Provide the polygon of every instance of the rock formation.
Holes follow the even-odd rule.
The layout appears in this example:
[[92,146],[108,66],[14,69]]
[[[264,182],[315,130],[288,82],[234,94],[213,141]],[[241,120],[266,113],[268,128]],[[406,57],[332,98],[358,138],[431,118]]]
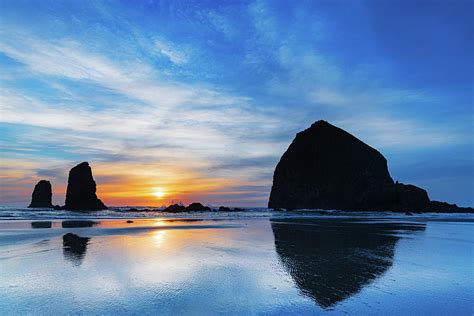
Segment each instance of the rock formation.
[[107,209],[100,199],[97,198],[96,191],[96,184],[93,178],[91,169],[88,162],[84,162],[70,169],[66,197],[65,209],[70,210],[96,210]]
[[212,210],[209,207],[205,206],[200,203],[195,202],[190,204],[186,207],[186,211],[191,212],[201,212],[208,211]]
[[52,202],[52,190],[50,181],[42,180],[35,185],[32,195],[32,199],[30,205],[27,207],[32,208],[51,208],[53,207]]
[[172,213],[179,212],[184,212],[186,211],[186,207],[184,205],[180,204],[174,204],[170,205],[163,210],[163,212],[174,212]]
[[395,184],[390,176],[384,156],[375,149],[369,146],[347,132],[324,121],[317,121],[309,128],[299,133],[281,158],[274,172],[273,184],[269,201],[269,208],[280,208],[295,209],[300,208],[323,209],[358,210],[381,210],[404,211],[409,210],[424,211],[429,208],[430,202],[426,191],[413,185]]
[[165,212],[170,212],[174,213],[183,212],[200,212],[209,211],[212,209],[206,206],[205,206],[200,203],[196,202],[189,204],[186,208],[184,205],[180,204],[172,204],[167,207],[162,211]]
[[452,212],[461,213],[474,213],[474,209],[471,207],[460,207],[455,204],[450,204],[446,202],[435,201],[431,201],[430,204],[430,211],[435,212],[441,212],[454,213]]
[[246,210],[239,208],[231,208],[223,206],[221,206],[218,208],[218,212],[241,212]]

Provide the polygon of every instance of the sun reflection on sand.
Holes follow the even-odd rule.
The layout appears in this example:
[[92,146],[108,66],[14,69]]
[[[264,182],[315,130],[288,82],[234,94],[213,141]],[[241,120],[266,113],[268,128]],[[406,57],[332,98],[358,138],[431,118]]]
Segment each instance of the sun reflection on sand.
[[155,226],[166,226],[166,222],[162,219],[156,219],[154,225]]
[[154,231],[153,236],[154,242],[156,246],[161,246],[166,239],[167,230],[160,230],[155,232]]

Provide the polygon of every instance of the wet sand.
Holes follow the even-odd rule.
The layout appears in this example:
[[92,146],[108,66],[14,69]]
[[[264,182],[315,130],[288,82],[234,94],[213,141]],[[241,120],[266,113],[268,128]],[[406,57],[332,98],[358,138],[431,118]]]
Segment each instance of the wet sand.
[[270,216],[254,218],[131,219],[8,220],[0,221],[0,311],[4,314],[215,314],[223,313],[240,314],[396,314],[468,315],[473,313],[474,274],[473,270],[474,224],[472,218],[397,218],[387,219],[373,218],[275,217]]

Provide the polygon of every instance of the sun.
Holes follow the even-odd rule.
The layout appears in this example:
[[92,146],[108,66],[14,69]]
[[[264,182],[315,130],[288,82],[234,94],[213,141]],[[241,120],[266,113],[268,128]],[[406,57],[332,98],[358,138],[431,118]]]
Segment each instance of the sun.
[[166,195],[163,189],[157,189],[157,190],[153,192],[153,195],[157,197],[158,198],[162,198]]

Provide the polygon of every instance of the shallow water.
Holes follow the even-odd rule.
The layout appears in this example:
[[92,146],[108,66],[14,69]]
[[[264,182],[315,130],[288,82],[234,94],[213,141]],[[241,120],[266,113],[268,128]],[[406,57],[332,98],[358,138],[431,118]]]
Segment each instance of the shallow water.
[[4,314],[209,314],[373,314],[472,315],[474,303],[473,252],[474,247],[473,218],[465,215],[444,217],[440,215],[413,217],[395,215],[391,217],[379,216],[315,216],[310,213],[273,214],[264,211],[237,215],[207,214],[196,215],[192,218],[165,218],[129,219],[114,219],[94,218],[92,214],[58,219],[56,215],[35,220],[0,220],[0,311]]

